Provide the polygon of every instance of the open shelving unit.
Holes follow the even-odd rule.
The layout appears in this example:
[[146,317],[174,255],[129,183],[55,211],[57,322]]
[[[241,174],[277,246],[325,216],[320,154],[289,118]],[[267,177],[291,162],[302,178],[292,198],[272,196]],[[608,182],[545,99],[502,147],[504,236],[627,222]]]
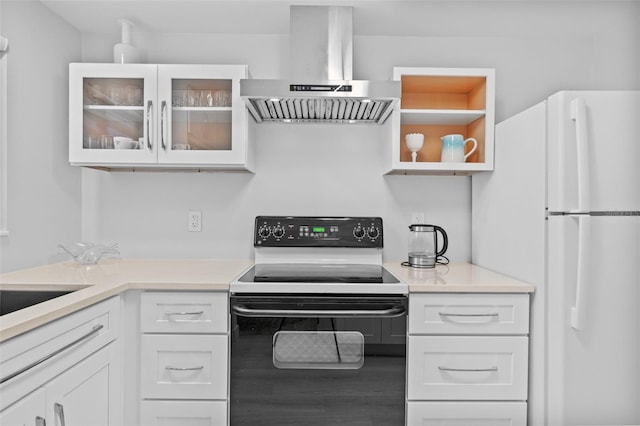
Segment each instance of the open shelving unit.
[[[386,174],[444,174],[467,175],[474,172],[493,170],[495,74],[494,69],[394,67],[394,80],[401,81],[402,86],[401,101],[392,114],[392,135],[389,150],[389,164]],[[441,149],[441,137],[447,134],[461,134],[466,138],[473,137],[478,141],[478,148],[464,163],[440,163]],[[424,147],[418,152],[417,162],[411,162],[411,154],[404,142],[407,133],[422,133],[425,137]]]

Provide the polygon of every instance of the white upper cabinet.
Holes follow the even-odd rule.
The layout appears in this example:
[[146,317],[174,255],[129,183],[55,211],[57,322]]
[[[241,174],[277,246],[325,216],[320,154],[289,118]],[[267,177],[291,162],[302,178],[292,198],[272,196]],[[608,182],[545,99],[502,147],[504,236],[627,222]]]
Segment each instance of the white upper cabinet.
[[[385,171],[388,174],[455,174],[466,175],[473,172],[493,170],[495,74],[494,69],[394,67],[394,80],[401,81],[402,88],[401,101],[392,114],[392,134],[387,152],[389,161]],[[443,143],[441,137],[451,134],[462,135],[463,141],[473,137],[477,143],[477,148],[471,152],[475,144],[470,141],[463,146],[466,160],[445,162],[441,161]],[[412,154],[406,144],[405,137],[412,132],[425,135],[422,147],[417,150],[416,161],[412,161]]]
[[72,63],[70,67],[70,92],[69,111],[70,117],[69,158],[71,164],[108,169],[162,168],[252,170],[247,145],[247,111],[239,95],[239,80],[248,76],[247,65],[164,65],[142,64],[100,64]]

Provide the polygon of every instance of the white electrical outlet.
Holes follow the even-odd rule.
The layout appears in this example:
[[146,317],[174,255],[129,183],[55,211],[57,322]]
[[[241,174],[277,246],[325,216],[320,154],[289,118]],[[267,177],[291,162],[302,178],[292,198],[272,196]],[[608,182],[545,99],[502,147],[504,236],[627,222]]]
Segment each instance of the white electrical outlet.
[[188,231],[191,232],[201,232],[202,230],[202,216],[201,211],[189,211],[188,214]]
[[424,213],[420,212],[413,212],[411,215],[411,224],[424,224],[425,222]]

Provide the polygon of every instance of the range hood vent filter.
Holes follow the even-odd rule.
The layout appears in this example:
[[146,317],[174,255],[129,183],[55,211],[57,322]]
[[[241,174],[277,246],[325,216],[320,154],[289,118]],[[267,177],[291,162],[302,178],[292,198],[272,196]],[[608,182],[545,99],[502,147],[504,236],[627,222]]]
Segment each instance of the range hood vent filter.
[[285,99],[252,99],[251,104],[260,116],[261,121],[292,122],[303,122],[364,123],[376,123],[385,111],[390,109],[391,101],[386,101],[351,99],[311,99],[287,98]]

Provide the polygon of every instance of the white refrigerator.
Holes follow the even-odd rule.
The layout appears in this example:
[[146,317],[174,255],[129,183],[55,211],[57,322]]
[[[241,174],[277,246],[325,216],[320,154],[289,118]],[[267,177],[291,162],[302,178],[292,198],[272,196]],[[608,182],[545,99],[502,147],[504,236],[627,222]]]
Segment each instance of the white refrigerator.
[[496,125],[495,140],[495,171],[472,176],[472,261],[480,266],[506,274],[535,285],[531,308],[530,361],[528,404],[528,425],[640,425],[640,91],[563,91]]

